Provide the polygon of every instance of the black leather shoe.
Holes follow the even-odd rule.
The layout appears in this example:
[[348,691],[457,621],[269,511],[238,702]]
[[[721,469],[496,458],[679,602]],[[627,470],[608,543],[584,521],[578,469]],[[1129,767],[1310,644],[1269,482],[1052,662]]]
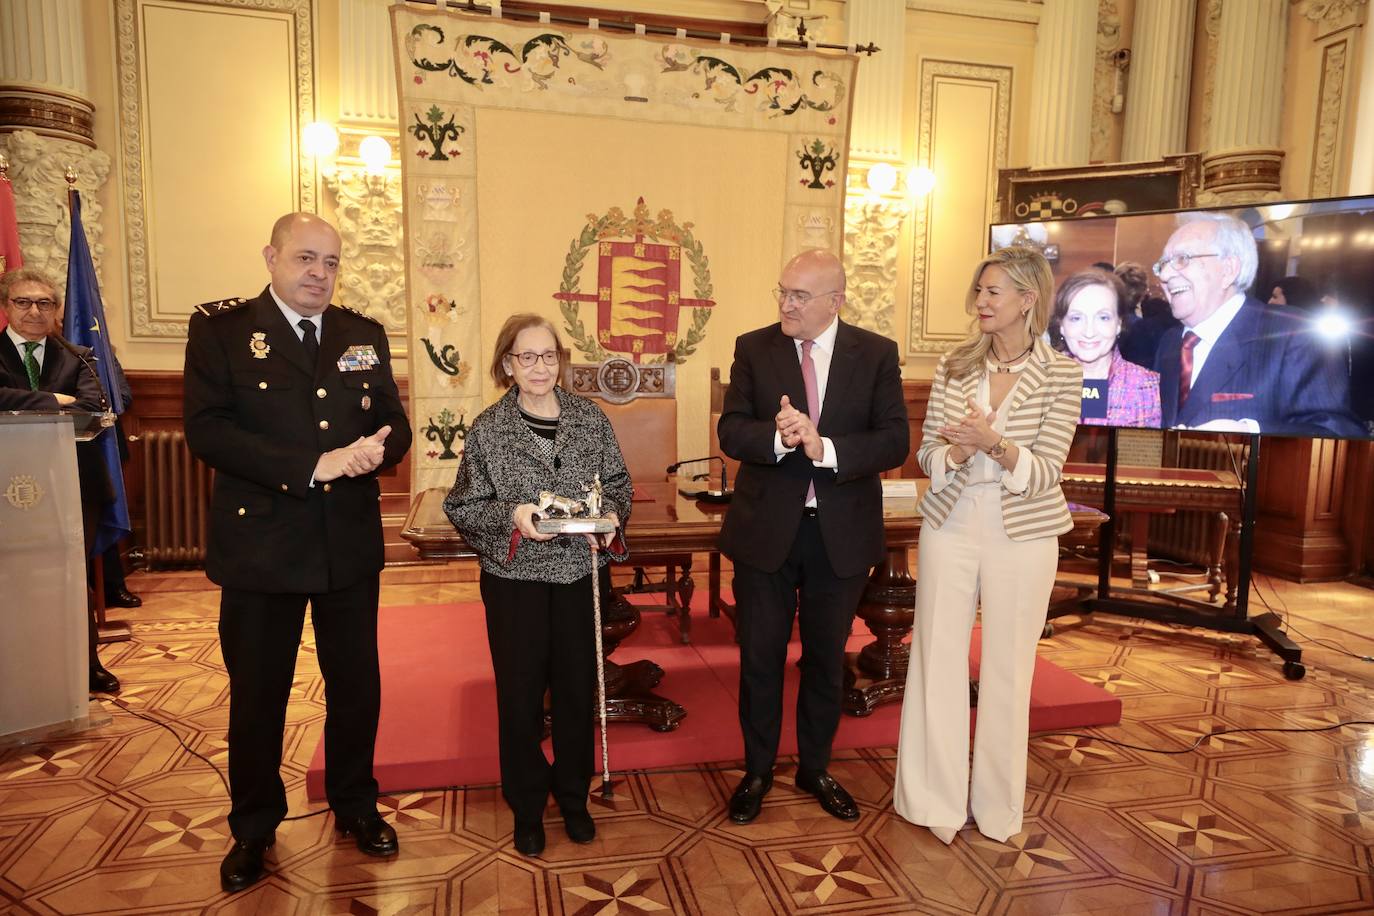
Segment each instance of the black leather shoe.
[[595,838],[596,830],[594,821],[586,808],[580,810],[563,812],[564,827],[569,839],[578,844],[586,844],[592,842]]
[[117,677],[101,666],[97,665],[90,668],[89,677],[89,691],[94,692],[116,694],[122,687]]
[[540,855],[545,849],[545,835],[542,822],[537,821],[529,824],[516,823],[513,840],[516,851],[525,856],[532,857]]
[[728,806],[730,821],[739,824],[746,824],[754,820],[760,812],[762,800],[772,786],[773,779],[771,772],[763,776],[747,774],[743,777],[732,796]]
[[226,893],[234,893],[247,888],[265,876],[264,853],[275,844],[275,834],[265,838],[246,840],[237,840],[223,860],[220,867],[221,886]]
[[795,781],[796,787],[815,796],[824,810],[836,818],[847,821],[858,820],[859,810],[852,797],[834,778],[824,771],[817,773],[808,773],[798,770]]
[[336,829],[345,836],[351,835],[355,837],[358,849],[366,854],[379,857],[395,856],[399,850],[398,840],[394,829],[377,813],[361,817],[335,815]]
[[130,592],[126,589],[121,589],[106,596],[106,607],[134,608],[141,607],[143,603],[140,597]]

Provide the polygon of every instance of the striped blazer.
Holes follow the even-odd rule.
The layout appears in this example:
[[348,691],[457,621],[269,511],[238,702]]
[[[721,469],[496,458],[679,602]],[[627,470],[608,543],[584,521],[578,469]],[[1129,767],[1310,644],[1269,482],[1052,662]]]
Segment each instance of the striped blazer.
[[[1032,462],[1026,490],[1019,495],[1003,489],[1001,495],[1004,527],[1008,536],[1016,541],[1059,535],[1072,529],[1072,521],[1060,484],[1062,469],[1080,416],[1082,389],[1082,366],[1073,359],[1058,353],[1038,337],[1018,385],[998,412],[1006,417],[1004,436],[1027,452],[1024,459]],[[933,461],[944,460],[943,447],[949,444],[938,432],[939,428],[966,415],[968,398],[976,396],[979,378],[949,379],[944,357],[937,365],[917,456],[921,470],[930,475]],[[938,492],[928,488],[920,505],[925,523],[938,528],[948,518],[967,482],[969,469],[955,470],[953,479]]]

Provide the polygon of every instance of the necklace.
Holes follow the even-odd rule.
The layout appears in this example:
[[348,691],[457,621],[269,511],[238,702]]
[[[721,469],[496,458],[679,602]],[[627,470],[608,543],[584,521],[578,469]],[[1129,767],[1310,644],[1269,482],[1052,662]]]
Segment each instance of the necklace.
[[1001,373],[1020,372],[1024,367],[1024,363],[1015,366],[1011,365],[1021,360],[1031,352],[1034,345],[1034,340],[1021,353],[1009,359],[1004,360],[998,357],[993,347],[989,346],[987,365],[991,371]]

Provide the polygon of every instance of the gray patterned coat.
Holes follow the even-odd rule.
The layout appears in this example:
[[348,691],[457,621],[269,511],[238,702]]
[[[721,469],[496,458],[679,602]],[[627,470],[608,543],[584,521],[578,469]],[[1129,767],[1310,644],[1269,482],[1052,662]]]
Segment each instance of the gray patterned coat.
[[[514,525],[511,516],[518,504],[535,502],[542,489],[579,499],[595,474],[600,473],[603,490],[603,512],[615,511],[623,527],[631,513],[632,483],[608,417],[591,400],[554,388],[561,409],[551,461],[519,413],[515,386],[478,416],[464,439],[464,454],[453,488],[444,501],[445,513],[476,553],[484,571],[505,578],[566,584],[590,574],[590,548],[583,536],[564,536],[543,543],[521,538],[513,559],[507,562]],[[600,565],[625,558],[602,551]]]

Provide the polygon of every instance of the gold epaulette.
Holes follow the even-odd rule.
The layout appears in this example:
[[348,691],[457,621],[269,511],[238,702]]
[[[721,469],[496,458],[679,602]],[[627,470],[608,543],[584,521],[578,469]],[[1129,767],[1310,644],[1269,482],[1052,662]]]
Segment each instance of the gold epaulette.
[[360,311],[350,307],[336,304],[333,307],[352,314],[367,321],[382,327],[384,327],[381,321]]
[[209,317],[227,313],[238,309],[247,304],[249,300],[240,296],[198,304],[194,307],[203,314]]

